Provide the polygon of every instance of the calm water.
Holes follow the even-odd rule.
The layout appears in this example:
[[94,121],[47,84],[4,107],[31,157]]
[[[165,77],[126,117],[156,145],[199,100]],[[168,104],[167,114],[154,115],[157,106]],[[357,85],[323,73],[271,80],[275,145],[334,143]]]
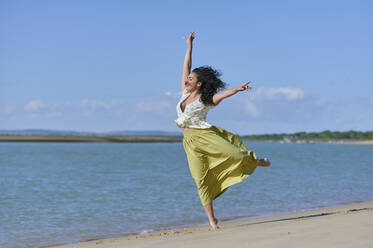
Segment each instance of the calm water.
[[[191,177],[182,143],[0,143],[0,247],[27,247],[58,243],[75,242],[91,238],[113,237],[132,232],[140,232],[144,233],[197,224],[208,223],[197,193],[194,182]],[[237,216],[250,218],[352,202],[373,200],[373,146],[313,144],[292,144],[244,142],[248,148],[254,150],[259,157],[267,156],[271,158],[273,165],[269,168],[259,167],[247,180],[233,186],[225,193],[214,201],[214,208],[217,218],[223,218]]]

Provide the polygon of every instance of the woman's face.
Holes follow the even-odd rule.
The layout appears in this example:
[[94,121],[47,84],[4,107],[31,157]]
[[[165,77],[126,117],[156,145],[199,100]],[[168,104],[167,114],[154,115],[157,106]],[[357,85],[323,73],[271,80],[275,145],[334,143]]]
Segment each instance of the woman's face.
[[199,91],[200,88],[202,84],[201,82],[198,82],[197,78],[197,74],[193,72],[191,72],[188,76],[186,81],[185,84],[186,88],[188,92],[192,92],[196,90]]

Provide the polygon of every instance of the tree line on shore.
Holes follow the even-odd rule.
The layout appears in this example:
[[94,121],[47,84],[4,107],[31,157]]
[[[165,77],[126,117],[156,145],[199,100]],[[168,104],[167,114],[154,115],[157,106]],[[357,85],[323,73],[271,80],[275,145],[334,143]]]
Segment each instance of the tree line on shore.
[[373,140],[373,131],[362,132],[360,131],[345,131],[343,132],[326,130],[322,132],[298,132],[290,134],[284,134],[286,133],[278,134],[267,134],[251,135],[247,135],[239,136],[243,139],[248,140],[271,140],[278,141],[287,139],[290,140]]

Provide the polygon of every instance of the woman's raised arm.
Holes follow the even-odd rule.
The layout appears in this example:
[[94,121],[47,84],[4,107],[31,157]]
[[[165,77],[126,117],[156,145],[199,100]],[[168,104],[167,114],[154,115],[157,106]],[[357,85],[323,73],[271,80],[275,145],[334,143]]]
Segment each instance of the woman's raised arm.
[[230,89],[225,90],[221,91],[223,92],[217,93],[213,96],[213,103],[215,106],[219,104],[222,100],[231,96],[235,94],[240,91],[248,90],[253,89],[247,85],[252,82],[250,81],[241,85]]
[[187,40],[184,36],[184,39],[188,46],[188,48],[185,55],[183,67],[181,83],[181,88],[183,92],[185,88],[185,82],[187,81],[187,77],[189,76],[192,64],[192,49],[194,36],[194,32],[191,32]]

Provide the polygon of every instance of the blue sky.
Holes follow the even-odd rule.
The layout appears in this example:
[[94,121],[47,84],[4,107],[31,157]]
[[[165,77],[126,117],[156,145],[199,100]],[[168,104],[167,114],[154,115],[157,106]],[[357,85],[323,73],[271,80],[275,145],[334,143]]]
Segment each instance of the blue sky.
[[191,30],[196,32],[193,54],[193,67],[209,65],[220,70],[223,74],[222,78],[231,88],[248,81],[252,81],[253,90],[239,93],[222,101],[220,105],[208,113],[207,121],[239,134],[247,134],[334,130],[334,131],[357,130],[364,131],[373,130],[373,79],[371,71],[373,67],[373,15],[373,3],[369,1],[233,1],[105,1],[37,1],[0,1],[0,129],[18,129],[35,128],[84,131],[149,130],[179,131],[173,120],[177,118],[176,105],[180,97],[180,77],[186,45],[183,39]]

